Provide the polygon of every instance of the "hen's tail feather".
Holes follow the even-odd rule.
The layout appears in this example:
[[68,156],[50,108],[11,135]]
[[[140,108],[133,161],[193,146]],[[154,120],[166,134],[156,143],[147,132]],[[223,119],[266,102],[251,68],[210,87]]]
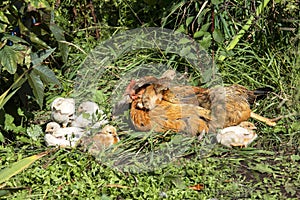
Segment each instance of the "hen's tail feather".
[[248,98],[248,102],[251,104],[253,104],[255,101],[260,100],[265,98],[267,94],[273,91],[270,87],[265,87],[263,88],[259,88],[252,91],[253,95],[249,95]]
[[268,94],[269,93],[273,91],[272,88],[268,87],[263,87],[265,88],[260,88],[253,90],[254,95],[258,96],[262,96],[263,94],[263,96]]

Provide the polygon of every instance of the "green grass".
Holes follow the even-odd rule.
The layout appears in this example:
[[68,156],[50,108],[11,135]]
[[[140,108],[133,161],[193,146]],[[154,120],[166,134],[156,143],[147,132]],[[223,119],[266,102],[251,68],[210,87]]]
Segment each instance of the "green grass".
[[[224,84],[239,83],[251,89],[269,86],[274,90],[266,98],[255,103],[252,109],[257,113],[270,118],[283,116],[274,128],[253,120],[257,128],[258,138],[246,149],[233,148],[229,149],[216,144],[211,144],[209,137],[200,142],[195,139],[172,133],[140,133],[132,130],[127,131],[128,126],[120,121],[111,122],[118,128],[121,142],[99,155],[91,155],[81,149],[69,149],[49,148],[44,145],[42,134],[35,141],[23,131],[15,133],[11,132],[0,146],[0,170],[23,158],[49,150],[51,152],[34,163],[27,169],[8,180],[3,186],[5,190],[0,191],[0,198],[9,199],[160,199],[300,199],[300,115],[300,63],[299,32],[283,31],[279,28],[295,28],[298,21],[291,16],[298,16],[296,7],[287,8],[284,4],[293,5],[294,1],[288,2],[283,1],[274,7],[268,6],[260,18],[256,19],[254,25],[231,51],[226,53],[225,62],[216,62],[216,66]],[[211,23],[212,10],[215,10],[215,27],[226,32],[224,43],[213,44],[215,60],[225,52],[221,50],[240,29],[256,5],[251,2],[236,2],[244,7],[213,1],[200,14],[203,3],[196,1],[189,1],[178,3],[168,8],[167,4],[164,13],[158,9],[154,11],[166,17],[162,20],[152,13],[154,6],[149,3],[146,10],[144,5],[136,2],[120,1],[107,2],[96,1],[95,5],[101,16],[99,30],[101,30],[100,41],[110,37],[119,31],[137,27],[137,17],[144,22],[143,26],[162,23],[169,28],[179,29],[181,25],[185,25],[185,32],[191,36],[205,25]],[[137,68],[159,75],[164,71],[152,66],[163,66],[164,70],[172,68],[181,73],[188,72],[186,82],[193,85],[202,85],[203,76],[197,68],[178,55],[149,49],[144,49],[125,53],[101,69],[101,76],[96,84],[97,91],[93,98],[110,118],[113,105],[122,94],[129,78],[138,76],[140,72]],[[57,96],[70,96],[76,92],[75,86],[77,72],[86,56],[79,48],[87,52],[97,46],[94,23],[89,16],[89,9],[83,10],[80,0],[75,2],[79,15],[73,19],[67,1],[61,4],[57,18],[60,25],[65,29],[71,43],[68,61],[59,67],[52,63],[53,70],[62,84],[61,90],[51,86],[45,90],[46,97],[44,110],[32,111],[33,118],[20,117],[23,124],[30,123],[44,128],[49,118],[50,103]],[[195,23],[185,23],[192,17],[197,18],[198,12],[203,19],[198,18],[198,28],[189,31]],[[204,185],[203,189],[196,191],[188,188],[198,184]],[[208,38],[213,35],[207,27]],[[111,14],[109,7],[114,8]],[[1,197],[3,191],[7,195]],[[82,24],[85,19],[88,24]],[[55,53],[54,58],[60,58]]]
[[[163,167],[156,167],[154,170],[135,173],[123,172],[114,168],[108,167],[103,163],[96,162],[94,158],[77,150],[73,150],[61,149],[50,154],[42,160],[37,162],[29,169],[25,172],[12,179],[7,185],[11,187],[20,186],[25,186],[28,190],[22,190],[11,195],[9,199],[47,199],[61,198],[65,199],[76,198],[84,198],[92,199],[106,196],[108,200],[117,198],[126,199],[159,199],[163,192],[166,194],[168,199],[207,199],[211,198],[226,199],[239,199],[243,198],[250,199],[283,199],[290,197],[295,199],[299,199],[299,164],[300,156],[296,155],[295,149],[286,150],[277,152],[259,150],[252,148],[242,150],[238,149],[231,150],[220,148],[218,145],[209,155],[199,158],[195,157],[185,158],[181,158],[169,163]],[[197,184],[204,184],[204,189],[197,191],[187,188]]]
[[[299,132],[299,105],[295,102],[299,94],[296,90],[300,71],[295,70],[295,60],[279,53],[270,52],[264,57],[260,57],[247,47],[236,50],[236,55],[226,62],[219,64],[219,70],[225,83],[239,83],[253,89],[259,87],[270,86],[275,90],[266,99],[259,101],[253,107],[254,111],[267,117],[286,116],[278,122],[277,127],[269,127],[259,122],[254,121],[258,129],[258,137],[248,149],[230,149],[205,141],[200,142],[195,139],[171,133],[162,134],[156,133],[140,133],[132,131],[125,131],[126,127],[121,122],[114,122],[120,129],[121,142],[103,154],[93,156],[79,149],[54,149],[47,155],[33,164],[30,168],[15,176],[6,183],[6,188],[23,187],[14,191],[10,194],[9,199],[69,199],[73,198],[88,199],[211,199],[300,199],[299,185],[300,179]],[[39,147],[19,142],[9,146],[1,146],[1,169],[20,159],[49,149],[43,145]],[[163,64],[167,61],[158,55],[153,53],[154,58],[148,57],[142,54],[127,55],[115,63],[121,67],[112,69],[122,71],[136,64],[158,61]],[[110,99],[113,87],[118,82],[115,71],[108,70],[99,86],[103,94],[102,103]],[[199,191],[192,190],[188,187],[201,183],[205,187]],[[112,105],[102,105],[106,112],[110,112]],[[39,113],[47,119],[50,113]],[[180,70],[180,62],[175,62]],[[37,113],[35,118],[40,119]],[[291,76],[285,75],[292,72]]]

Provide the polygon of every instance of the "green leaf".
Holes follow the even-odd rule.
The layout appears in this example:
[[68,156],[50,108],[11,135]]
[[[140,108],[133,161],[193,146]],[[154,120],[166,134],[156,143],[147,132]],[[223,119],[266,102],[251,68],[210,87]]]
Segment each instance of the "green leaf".
[[205,24],[201,27],[200,31],[207,32],[208,28],[210,27],[211,23],[210,22]]
[[215,29],[213,33],[213,37],[216,42],[221,43],[224,41],[224,37],[222,33],[219,29]]
[[186,20],[186,26],[188,27],[194,19],[194,16],[190,16],[192,17],[188,17]]
[[208,32],[200,31],[202,30],[195,32],[193,38],[197,38],[201,37],[206,33]]
[[0,142],[4,142],[5,140],[5,139],[2,133],[0,131]]
[[291,160],[295,162],[300,160],[300,156],[298,155],[291,155]]
[[14,35],[14,36],[7,34],[6,34],[2,37],[1,41],[8,40],[12,41],[14,43],[22,43],[30,45],[29,44],[26,40],[25,40],[19,37]]
[[48,0],[25,0],[25,2],[36,9],[49,8],[50,6],[48,2],[46,1]]
[[7,114],[5,114],[4,129],[5,130],[9,131],[13,131],[15,133],[19,133],[25,130],[24,129],[22,126],[16,126],[14,123],[14,119],[11,115]]
[[185,33],[186,33],[186,30],[184,25],[183,24],[179,26],[179,27],[176,31],[176,32]]
[[33,91],[33,93],[39,106],[42,108],[44,95],[44,87],[43,83],[40,78],[40,76],[34,71],[30,71],[32,72],[28,74],[28,80],[29,84],[31,87]]
[[42,135],[43,133],[42,128],[40,126],[31,124],[31,126],[27,128],[26,133],[27,131],[28,136],[35,141],[37,141],[38,137]]
[[58,46],[63,59],[63,62],[67,62],[68,55],[69,51],[68,45],[65,43],[60,42],[60,41],[64,41],[66,40],[64,36],[64,30],[60,27],[57,25],[53,23],[52,24],[51,22],[50,27],[49,27],[55,38],[58,42]]
[[213,0],[211,1],[213,5],[217,5],[224,2],[222,1],[224,0]]
[[32,163],[39,159],[47,154],[47,152],[43,152],[43,153],[36,155],[31,156],[18,161],[14,163],[10,166],[0,171],[0,184],[3,183],[13,176],[19,173],[30,166]]
[[5,31],[6,33],[7,24],[9,24],[10,23],[7,17],[4,13],[5,12],[0,12],[0,21],[3,23],[0,23],[0,32],[4,33]]
[[191,40],[186,38],[183,38],[179,40],[179,44],[186,44],[191,42]]
[[35,67],[34,67],[33,71],[40,76],[41,80],[47,84],[51,84],[52,83],[59,86],[60,87],[61,85],[59,81],[56,77],[55,73],[50,69],[46,66],[44,65],[40,65]]
[[259,171],[261,173],[274,173],[274,172],[270,167],[270,166],[265,164],[259,163],[260,164],[255,164],[257,165],[253,167],[249,167],[256,171]]
[[208,49],[210,47],[212,38],[210,34],[207,35],[206,34],[200,42],[200,44],[204,49]]
[[47,58],[48,58],[55,49],[56,48],[51,48],[53,49],[42,50],[31,54],[31,57],[32,63],[34,66],[38,66],[41,63]]
[[17,67],[17,52],[14,51],[11,47],[12,46],[5,46],[0,52],[0,62],[4,69],[8,71],[11,75],[12,74],[16,73]]

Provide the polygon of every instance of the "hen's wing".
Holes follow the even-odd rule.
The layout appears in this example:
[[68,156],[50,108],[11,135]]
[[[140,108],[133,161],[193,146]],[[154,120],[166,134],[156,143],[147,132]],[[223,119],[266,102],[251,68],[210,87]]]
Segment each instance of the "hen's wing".
[[162,101],[156,105],[154,109],[150,110],[142,109],[138,108],[138,101],[134,101],[132,104],[131,111],[130,113],[132,122],[137,130],[144,131],[148,131],[152,129],[157,132],[164,132],[170,130],[177,132],[186,132],[195,135],[204,131],[207,132],[208,130],[208,122],[210,119],[210,111],[201,107],[187,104],[173,104],[166,101]]

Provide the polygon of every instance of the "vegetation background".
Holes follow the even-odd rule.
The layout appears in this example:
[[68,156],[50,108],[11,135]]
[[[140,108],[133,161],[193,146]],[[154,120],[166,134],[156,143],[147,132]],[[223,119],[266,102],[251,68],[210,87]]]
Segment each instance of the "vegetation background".
[[[299,42],[300,36],[299,19],[300,13],[298,0],[272,0],[257,1],[235,0],[208,0],[204,1],[190,0],[130,0],[76,0],[72,1],[48,0],[3,0],[0,6],[0,161],[0,198],[17,199],[51,199],[58,198],[69,199],[73,198],[98,199],[300,199],[300,136],[299,112],[300,108],[300,51]],[[78,69],[89,53],[100,43],[119,33],[139,27],[163,27],[183,33],[192,38],[205,48],[212,57],[225,83],[239,83],[252,89],[267,86],[273,88],[273,93],[263,100],[254,105],[255,112],[271,118],[281,116],[277,126],[271,128],[256,121],[259,138],[247,149],[229,149],[218,145],[208,149],[205,156],[196,156],[206,148],[202,143],[192,139],[191,150],[162,166],[154,166],[150,171],[142,161],[137,169],[123,170],[109,167],[103,160],[95,158],[79,149],[47,148],[43,140],[45,124],[49,121],[49,106],[52,100],[58,96],[69,97],[74,91],[74,82]],[[112,107],[108,100],[119,77],[139,65],[159,63],[182,72],[188,71],[190,84],[201,85],[201,75],[179,56],[151,50],[129,52],[113,62],[111,66],[103,66],[107,71],[98,84],[98,90],[94,99],[110,117]],[[129,155],[156,150],[162,144],[177,136],[171,133],[165,135],[151,134],[144,138],[134,137],[134,132],[122,132],[121,124],[114,122],[119,128],[122,141],[116,146],[126,149],[122,155]]]

